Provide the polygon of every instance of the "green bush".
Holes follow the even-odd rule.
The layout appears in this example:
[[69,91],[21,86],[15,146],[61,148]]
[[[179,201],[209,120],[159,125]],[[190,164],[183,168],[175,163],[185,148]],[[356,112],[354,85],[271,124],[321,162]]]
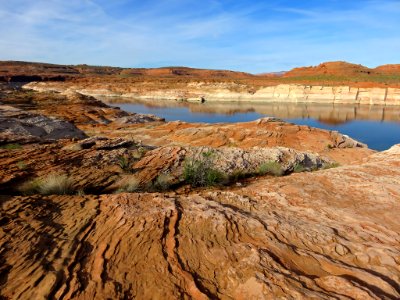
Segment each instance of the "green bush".
[[224,183],[226,177],[223,173],[218,170],[213,168],[214,162],[214,153],[211,151],[201,153],[200,159],[190,159],[186,161],[184,165],[183,176],[184,181],[188,183],[194,187],[212,186]]
[[118,159],[118,164],[123,171],[128,172],[130,168],[130,165],[129,158],[128,158],[124,156],[119,156]]
[[296,163],[293,168],[293,172],[298,173],[307,171],[306,170],[306,169],[302,164],[298,163]]
[[2,145],[1,144],[0,149],[10,150],[13,150],[22,149],[22,146],[20,144],[16,143],[12,143],[8,144]]
[[235,170],[230,174],[229,179],[231,182],[235,182],[250,176],[252,175],[251,173],[247,173],[241,170]]
[[265,175],[267,174],[275,176],[281,176],[283,175],[283,171],[281,166],[278,162],[274,161],[270,161],[263,163],[259,166],[258,173],[261,175]]

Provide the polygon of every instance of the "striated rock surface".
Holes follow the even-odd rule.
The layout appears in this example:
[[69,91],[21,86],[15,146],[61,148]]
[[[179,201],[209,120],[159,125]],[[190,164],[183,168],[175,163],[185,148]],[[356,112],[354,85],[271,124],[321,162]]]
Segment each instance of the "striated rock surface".
[[102,83],[81,82],[73,83],[63,83],[33,82],[24,86],[25,88],[40,91],[59,91],[72,90],[87,95],[96,96],[121,97],[137,99],[160,99],[194,101],[201,101],[202,98],[208,101],[229,101],[280,102],[289,102],[343,104],[394,105],[400,105],[400,88],[382,87],[353,87],[345,85],[337,86],[312,85],[296,84],[282,84],[252,88],[245,84],[239,83],[229,83],[223,82],[213,83],[201,81],[197,82],[181,83],[178,86],[164,87],[158,83],[153,83],[144,81],[133,84],[121,82],[106,86]]
[[[207,147],[161,147],[147,152],[145,156],[133,165],[137,178],[143,183],[151,182],[157,179],[161,175],[168,175],[168,180],[170,185],[182,182],[183,173],[185,164],[189,161],[198,161],[203,162],[208,160],[212,164],[212,168],[221,172],[228,177],[231,176],[247,176],[259,173],[260,166],[269,162],[276,162],[279,166],[281,173],[286,174],[293,172],[296,166],[300,166],[305,170],[315,170],[330,166],[334,161],[314,153],[295,151],[296,150],[280,147],[256,149],[246,149],[221,147],[216,149]],[[210,157],[205,160],[204,156]]]
[[133,299],[390,299],[400,299],[400,225],[398,216],[400,212],[400,144],[385,152],[374,154],[363,164],[272,179],[264,178],[241,188],[203,190],[183,192],[128,194],[93,196],[39,196],[23,197],[1,196],[0,239],[0,295],[6,299]]
[[346,164],[356,160],[360,161],[374,152],[363,144],[335,131],[328,131],[307,126],[302,126],[289,123],[273,118],[263,118],[255,121],[231,124],[205,124],[187,123],[178,121],[165,123],[152,123],[145,126],[135,125],[124,126],[122,130],[115,130],[115,127],[108,125],[90,125],[81,127],[94,134],[99,135],[129,139],[133,139],[146,145],[157,146],[179,146],[186,147],[190,146],[219,148],[220,147],[229,147],[245,149],[256,147],[260,148],[283,147],[291,148],[300,151],[311,151],[329,157],[342,164]]
[[[162,99],[196,101],[204,100],[210,101],[297,102],[306,103],[355,104],[392,105],[400,105],[400,85],[398,77],[400,71],[398,65],[386,65],[372,69],[359,65],[351,64],[344,62],[331,62],[323,63],[315,67],[296,68],[279,76],[259,75],[221,70],[205,70],[180,67],[173,67],[149,69],[126,69],[106,67],[74,66],[65,66],[33,64],[28,68],[29,63],[0,62],[9,74],[4,76],[10,80],[10,75],[27,69],[33,74],[39,74],[36,83],[34,78],[30,78],[26,88],[41,91],[55,91],[62,92],[68,90],[75,91],[86,95],[133,98],[140,99]],[[71,72],[71,76],[64,76],[62,80],[49,81],[46,77],[51,70],[58,70],[62,72]]]
[[0,192],[4,193],[21,194],[19,188],[25,183],[38,178],[45,178],[50,174],[66,174],[72,182],[73,190],[93,193],[114,192],[120,188],[120,184],[127,178],[135,178],[140,185],[136,189],[145,190],[154,190],[157,179],[161,176],[167,176],[165,184],[167,189],[170,185],[184,184],[183,171],[187,161],[202,158],[202,153],[209,153],[212,157],[212,167],[221,172],[228,178],[235,175],[248,176],[257,174],[261,165],[268,162],[276,162],[279,166],[281,173],[286,174],[293,172],[296,166],[301,166],[302,170],[307,171],[320,169],[331,166],[335,161],[315,153],[294,150],[281,147],[256,149],[222,148],[215,149],[204,147],[161,147],[157,148],[141,145],[131,140],[125,140],[120,138],[112,139],[96,137],[86,139],[73,144],[64,142],[53,143],[44,145],[26,145],[16,150],[0,149],[0,165],[1,171]]
[[122,123],[143,123],[157,121],[163,121],[164,119],[152,115],[148,115],[133,113],[129,113],[107,105],[101,101],[89,96],[86,96],[76,92],[68,90],[62,93],[54,92],[48,92],[38,93],[31,91],[9,90],[4,91],[0,91],[0,97],[1,101],[0,105],[8,105],[28,112],[40,114],[51,117],[55,117],[72,123],[76,125],[89,124],[108,124],[113,122]]

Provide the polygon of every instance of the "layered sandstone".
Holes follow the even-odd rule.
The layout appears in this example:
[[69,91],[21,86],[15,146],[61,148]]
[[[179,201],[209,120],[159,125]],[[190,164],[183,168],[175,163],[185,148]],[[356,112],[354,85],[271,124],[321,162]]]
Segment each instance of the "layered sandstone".
[[400,88],[367,88],[344,86],[317,86],[293,84],[281,84],[274,86],[261,87],[255,90],[249,89],[246,85],[235,83],[218,83],[192,82],[187,84],[183,84],[178,88],[165,88],[159,89],[157,85],[140,82],[134,85],[124,84],[118,84],[106,86],[99,84],[69,84],[38,82],[34,82],[24,86],[24,88],[39,91],[55,91],[62,92],[66,90],[72,90],[87,95],[96,96],[121,97],[137,99],[151,99],[189,101],[246,101],[266,103],[271,102],[318,103],[331,104],[355,104],[384,105],[388,106],[395,105],[400,105]]
[[265,178],[239,188],[204,190],[189,192],[147,193],[92,196],[35,196],[25,197],[1,196],[0,243],[1,247],[0,284],[1,297],[13,299],[107,299],[246,299],[267,299],[276,298],[299,299],[396,299],[400,297],[399,283],[400,279],[400,225],[398,218],[400,207],[400,145],[389,150],[372,156],[364,164],[273,179]]
[[151,115],[146,115],[126,112],[114,107],[111,107],[92,97],[83,95],[69,90],[62,93],[49,92],[37,93],[30,91],[22,91],[9,89],[4,91],[0,91],[0,111],[7,112],[8,110],[10,115],[12,111],[19,112],[21,115],[26,114],[33,114],[42,115],[53,118],[55,117],[60,119],[77,125],[82,124],[108,124],[113,122],[120,123],[142,123],[154,121],[161,121],[164,119]]

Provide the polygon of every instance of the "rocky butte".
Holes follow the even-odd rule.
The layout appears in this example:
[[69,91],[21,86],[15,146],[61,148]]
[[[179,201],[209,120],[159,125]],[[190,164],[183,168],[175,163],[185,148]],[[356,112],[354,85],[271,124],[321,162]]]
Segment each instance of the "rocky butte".
[[400,143],[380,153],[339,132],[292,124],[270,117],[242,123],[216,124],[168,122],[157,116],[126,112],[98,100],[93,96],[114,96],[185,101],[262,101],[379,104],[396,109],[400,103],[400,70],[398,65],[387,65],[373,69],[342,62],[324,63],[316,67],[298,68],[283,74],[255,75],[237,72],[176,67],[153,69],[127,69],[110,67],[70,66],[8,61],[0,63],[0,255],[0,299],[400,299]]

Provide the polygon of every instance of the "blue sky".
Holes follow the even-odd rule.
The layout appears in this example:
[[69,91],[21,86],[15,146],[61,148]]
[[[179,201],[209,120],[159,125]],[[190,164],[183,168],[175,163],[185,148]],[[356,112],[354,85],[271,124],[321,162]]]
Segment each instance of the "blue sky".
[[400,63],[400,0],[272,0],[268,1],[220,0],[106,0],[0,0],[0,60],[15,60],[38,61],[65,64],[85,64],[131,67],[187,66],[205,68],[238,70],[254,73],[287,70],[297,66],[316,65],[324,61],[343,60],[372,67],[388,63]]

